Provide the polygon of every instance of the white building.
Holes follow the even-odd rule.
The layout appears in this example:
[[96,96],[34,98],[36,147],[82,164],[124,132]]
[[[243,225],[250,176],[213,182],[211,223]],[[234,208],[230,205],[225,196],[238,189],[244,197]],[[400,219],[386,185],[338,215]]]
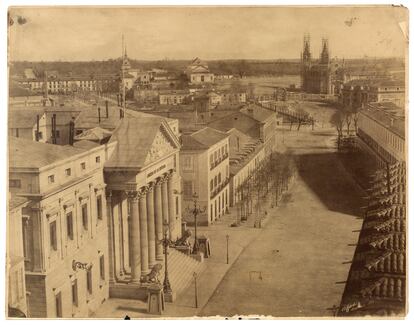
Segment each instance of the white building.
[[[206,225],[210,224],[224,215],[229,205],[229,141],[229,137],[226,133],[207,127],[191,134],[182,135],[182,147],[180,155],[181,169],[181,174],[183,182],[183,207],[191,207],[193,203],[193,194],[197,193],[199,206],[204,208],[205,212],[198,217],[198,223]],[[194,223],[193,218],[191,214],[187,214],[185,220],[189,223]]]
[[383,167],[388,163],[392,164],[396,161],[405,161],[406,156],[405,141],[405,116],[404,109],[398,107],[391,103],[370,103],[360,112],[358,120],[358,129],[357,134],[359,138],[359,144],[361,148],[368,151],[376,157],[379,165]]

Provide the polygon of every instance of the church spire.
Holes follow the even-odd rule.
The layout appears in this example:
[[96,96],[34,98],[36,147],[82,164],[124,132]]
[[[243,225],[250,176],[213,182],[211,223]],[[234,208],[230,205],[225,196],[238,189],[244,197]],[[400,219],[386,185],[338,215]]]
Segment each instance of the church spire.
[[329,64],[329,53],[328,40],[326,39],[322,39],[322,50],[320,58],[320,63],[323,64]]

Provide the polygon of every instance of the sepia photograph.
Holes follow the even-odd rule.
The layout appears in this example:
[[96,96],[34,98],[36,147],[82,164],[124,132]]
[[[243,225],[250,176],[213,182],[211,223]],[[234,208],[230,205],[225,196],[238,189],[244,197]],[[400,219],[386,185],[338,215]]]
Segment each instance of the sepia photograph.
[[106,6],[9,6],[7,12],[7,81],[7,141],[5,195],[5,274],[5,319],[247,319],[404,319],[408,313],[407,268],[407,200],[408,25],[408,8],[391,5],[269,6],[241,5],[223,6]]

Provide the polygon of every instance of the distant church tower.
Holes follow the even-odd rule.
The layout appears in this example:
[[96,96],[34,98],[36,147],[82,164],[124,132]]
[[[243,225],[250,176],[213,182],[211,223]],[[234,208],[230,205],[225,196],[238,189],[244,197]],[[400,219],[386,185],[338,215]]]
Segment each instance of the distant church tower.
[[311,59],[310,42],[310,36],[311,35],[307,34],[304,36],[303,45],[303,50],[301,54],[301,86],[303,90],[307,90],[309,87],[309,79],[308,77],[310,73],[311,65],[312,57]]
[[330,94],[331,92],[331,82],[330,61],[330,56],[329,51],[328,40],[326,39],[322,39],[322,49],[320,57],[320,93],[326,94]]
[[322,39],[322,50],[320,55],[319,62],[312,64],[312,58],[310,48],[310,37],[307,33],[304,37],[303,48],[301,55],[301,88],[303,92],[321,94],[331,94],[331,83],[330,60],[329,48],[327,39]]
[[126,45],[124,41],[124,37],[122,37],[122,58],[121,73],[126,74],[131,68],[131,67],[127,54],[127,50]]

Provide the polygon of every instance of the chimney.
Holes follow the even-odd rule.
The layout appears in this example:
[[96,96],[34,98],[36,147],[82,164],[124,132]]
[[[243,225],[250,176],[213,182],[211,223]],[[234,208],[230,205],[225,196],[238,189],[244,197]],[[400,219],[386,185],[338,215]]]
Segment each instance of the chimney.
[[106,111],[106,118],[109,118],[109,113],[108,108],[109,110],[108,105],[108,100],[105,101]]
[[40,117],[41,116],[37,115],[36,124],[36,131],[35,138],[38,143],[39,140],[39,136],[40,128],[39,124],[40,126]]
[[101,111],[100,107],[96,108],[98,109],[98,123],[102,122],[101,121]]
[[56,114],[53,114],[52,119],[52,144],[56,144]]
[[74,136],[75,128],[74,117],[72,117],[72,119],[69,124],[69,145],[73,146],[74,142]]

